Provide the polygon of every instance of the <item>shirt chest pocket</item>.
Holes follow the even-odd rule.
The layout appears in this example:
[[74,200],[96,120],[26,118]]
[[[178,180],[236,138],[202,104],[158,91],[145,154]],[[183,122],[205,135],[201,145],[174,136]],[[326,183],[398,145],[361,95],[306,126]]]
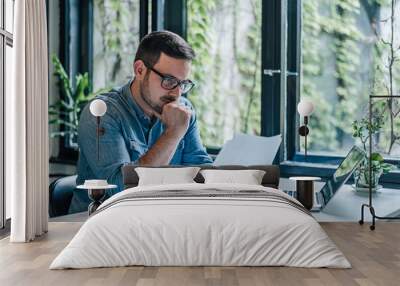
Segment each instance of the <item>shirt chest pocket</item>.
[[130,140],[129,143],[129,153],[132,161],[135,161],[145,154],[146,154],[148,150],[148,146],[147,145],[136,140]]

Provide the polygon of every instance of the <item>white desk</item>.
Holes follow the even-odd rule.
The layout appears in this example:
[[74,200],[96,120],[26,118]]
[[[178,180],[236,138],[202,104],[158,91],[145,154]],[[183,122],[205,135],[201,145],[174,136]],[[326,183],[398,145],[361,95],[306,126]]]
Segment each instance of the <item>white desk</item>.
[[[358,221],[361,217],[361,205],[364,203],[368,203],[368,193],[359,192],[355,192],[350,185],[344,185],[333,197],[321,212],[317,212],[313,213],[314,217],[319,221]],[[386,189],[384,188],[373,194],[372,202],[377,216],[400,216],[400,189]],[[365,208],[365,221],[371,221],[371,216],[368,208]]]

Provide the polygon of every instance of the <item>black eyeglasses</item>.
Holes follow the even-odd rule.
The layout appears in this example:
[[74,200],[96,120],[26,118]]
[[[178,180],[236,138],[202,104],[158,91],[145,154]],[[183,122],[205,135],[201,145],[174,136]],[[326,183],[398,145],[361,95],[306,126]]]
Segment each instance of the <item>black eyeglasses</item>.
[[182,92],[182,93],[186,93],[190,91],[195,85],[191,80],[179,80],[173,76],[165,75],[156,70],[145,63],[145,66],[158,75],[161,79],[161,85],[164,89],[168,90],[172,90],[179,86]]

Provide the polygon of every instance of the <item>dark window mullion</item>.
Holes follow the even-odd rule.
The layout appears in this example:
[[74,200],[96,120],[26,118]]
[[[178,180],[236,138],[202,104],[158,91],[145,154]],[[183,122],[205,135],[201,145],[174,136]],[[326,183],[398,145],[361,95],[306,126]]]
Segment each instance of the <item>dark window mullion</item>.
[[94,22],[93,15],[94,11],[93,4],[93,0],[88,0],[84,6],[83,12],[81,14],[81,18],[87,19],[84,24],[85,32],[81,36],[82,40],[81,41],[82,45],[81,49],[84,53],[82,56],[84,60],[80,66],[81,72],[88,72],[89,79],[90,85],[90,91],[92,91],[93,81],[93,24],[93,20]]
[[281,0],[264,0],[262,3],[262,75],[261,122],[261,136],[273,136],[281,133],[281,118],[280,120],[281,101],[280,72],[269,75],[265,74],[265,70],[281,70]]
[[[66,0],[60,2],[60,51],[59,58],[66,72],[75,85],[76,74],[88,72],[90,84],[92,82],[93,60],[93,0],[84,1],[72,0]],[[69,137],[61,137],[59,141],[59,150],[58,159],[67,162],[75,163],[78,157],[78,150],[72,143]],[[61,126],[61,130],[65,130],[65,126]],[[65,96],[60,93],[60,97]]]
[[290,73],[287,77],[287,99],[286,122],[287,132],[286,137],[287,159],[291,160],[299,149],[298,132],[299,118],[297,115],[297,106],[300,96],[300,68],[301,31],[301,0],[295,0],[293,1],[288,1],[288,11],[287,24],[288,28],[287,37],[287,69]]
[[165,1],[164,12],[164,29],[171,31],[178,34],[185,39],[187,38],[187,0],[171,0]]
[[139,27],[140,33],[139,31],[140,37],[141,40],[145,35],[149,34],[148,33],[148,17],[149,9],[148,0],[140,0],[140,8],[139,23],[140,21]]

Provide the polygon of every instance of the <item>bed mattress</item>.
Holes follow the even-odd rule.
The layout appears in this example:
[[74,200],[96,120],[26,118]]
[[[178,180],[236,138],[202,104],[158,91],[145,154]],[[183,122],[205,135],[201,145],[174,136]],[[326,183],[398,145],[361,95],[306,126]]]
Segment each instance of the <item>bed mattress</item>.
[[348,268],[352,266],[307,210],[295,199],[276,189],[252,185],[226,184],[202,184],[194,183],[157,186],[145,186],[128,189],[106,200],[84,224],[72,240],[50,265],[50,269],[110,267],[138,265],[151,266],[279,266]]

